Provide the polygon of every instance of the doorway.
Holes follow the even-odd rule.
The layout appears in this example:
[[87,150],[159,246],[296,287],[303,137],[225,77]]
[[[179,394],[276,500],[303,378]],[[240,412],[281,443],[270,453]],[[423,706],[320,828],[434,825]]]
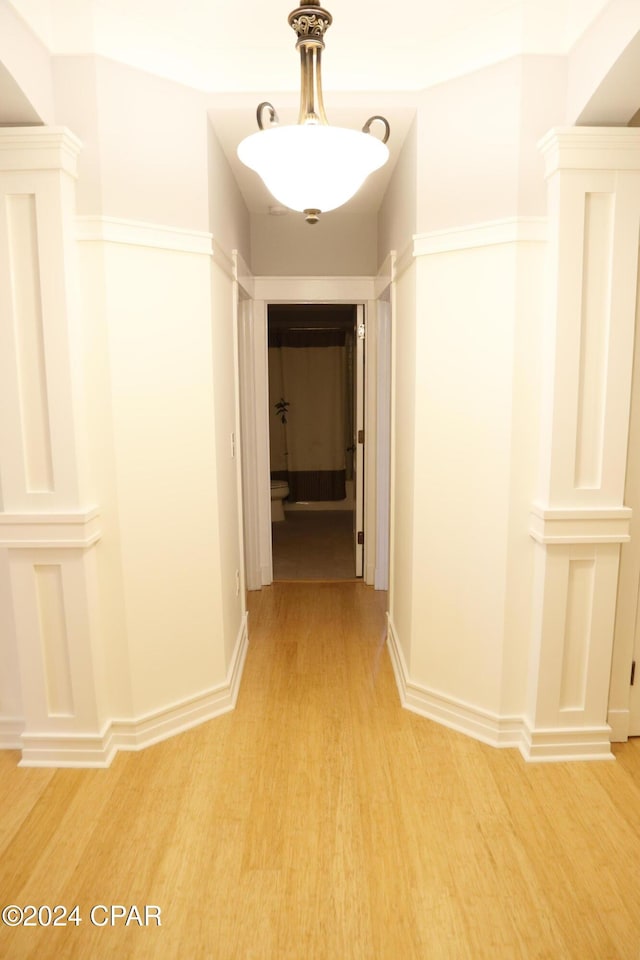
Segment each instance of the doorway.
[[[362,551],[362,581],[378,590],[388,590],[391,559],[391,400],[392,390],[391,369],[393,298],[392,275],[394,259],[390,257],[378,278],[261,278],[243,277],[237,288],[237,302],[241,472],[243,511],[242,523],[245,552],[245,580],[248,591],[259,590],[273,582],[272,533],[270,487],[268,364],[268,312],[271,305],[293,304],[357,306],[358,327],[362,326],[367,340],[359,341],[362,359],[360,366],[364,381],[361,417],[366,423],[366,443],[357,446],[364,490],[362,496],[364,544],[360,544]],[[366,367],[364,361],[366,341]]]
[[268,345],[268,404],[273,580],[345,580],[363,577],[364,424],[364,310],[354,304],[270,304],[267,309]]

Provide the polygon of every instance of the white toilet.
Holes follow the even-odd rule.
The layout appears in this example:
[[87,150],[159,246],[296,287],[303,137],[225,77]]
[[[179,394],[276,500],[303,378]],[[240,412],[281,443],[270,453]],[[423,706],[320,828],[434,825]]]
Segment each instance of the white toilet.
[[289,487],[287,482],[282,480],[271,480],[271,518],[272,522],[284,521],[285,519],[283,504],[283,500],[289,495]]

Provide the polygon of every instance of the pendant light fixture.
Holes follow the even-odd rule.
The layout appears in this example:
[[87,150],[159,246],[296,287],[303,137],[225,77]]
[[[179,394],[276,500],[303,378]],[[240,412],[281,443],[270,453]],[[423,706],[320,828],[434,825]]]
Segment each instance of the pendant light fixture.
[[[297,125],[279,126],[278,116],[272,104],[263,101],[257,108],[258,131],[244,139],[237,148],[239,159],[260,175],[267,188],[280,204],[304,213],[307,223],[317,223],[321,213],[337,208],[351,199],[369,175],[387,162],[389,154],[386,144],[390,130],[388,122],[384,117],[372,116],[360,131],[329,125],[325,112],[322,90],[321,61],[325,33],[332,22],[331,14],[320,6],[319,0],[310,0],[306,5],[296,8],[289,16],[289,23],[298,37],[296,48],[300,51],[301,65],[300,109]],[[384,130],[382,141],[369,131],[374,122],[382,123]],[[264,114],[268,115],[268,127],[264,126]]]

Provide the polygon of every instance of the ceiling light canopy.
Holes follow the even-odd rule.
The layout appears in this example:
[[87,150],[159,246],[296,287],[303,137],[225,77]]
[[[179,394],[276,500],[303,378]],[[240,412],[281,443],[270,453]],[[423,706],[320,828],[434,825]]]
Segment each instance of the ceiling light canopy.
[[[298,37],[296,48],[300,51],[301,63],[300,111],[297,125],[279,126],[277,113],[271,103],[263,102],[256,109],[259,131],[245,138],[239,145],[237,151],[240,160],[259,174],[268,189],[278,202],[287,207],[304,213],[308,223],[316,223],[321,213],[337,208],[350,200],[371,173],[386,164],[389,154],[386,144],[389,136],[389,124],[385,118],[378,116],[371,117],[360,131],[329,125],[323,103],[321,68],[321,55],[324,48],[324,34],[332,22],[332,16],[314,0],[310,0],[307,4],[296,9],[289,15],[289,22]],[[379,140],[369,132],[374,121],[384,126],[383,140]],[[263,117],[268,111],[269,125],[265,130]]]

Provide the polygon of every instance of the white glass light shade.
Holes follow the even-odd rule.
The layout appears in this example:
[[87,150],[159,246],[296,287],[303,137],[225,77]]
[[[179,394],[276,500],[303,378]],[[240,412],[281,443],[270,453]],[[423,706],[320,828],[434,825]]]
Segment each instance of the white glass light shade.
[[326,212],[343,205],[354,195],[371,173],[386,164],[389,154],[387,146],[371,134],[324,124],[307,123],[287,126],[274,126],[251,135],[243,140],[237,148],[239,160],[258,173],[273,196],[283,205],[297,211],[315,210]]

